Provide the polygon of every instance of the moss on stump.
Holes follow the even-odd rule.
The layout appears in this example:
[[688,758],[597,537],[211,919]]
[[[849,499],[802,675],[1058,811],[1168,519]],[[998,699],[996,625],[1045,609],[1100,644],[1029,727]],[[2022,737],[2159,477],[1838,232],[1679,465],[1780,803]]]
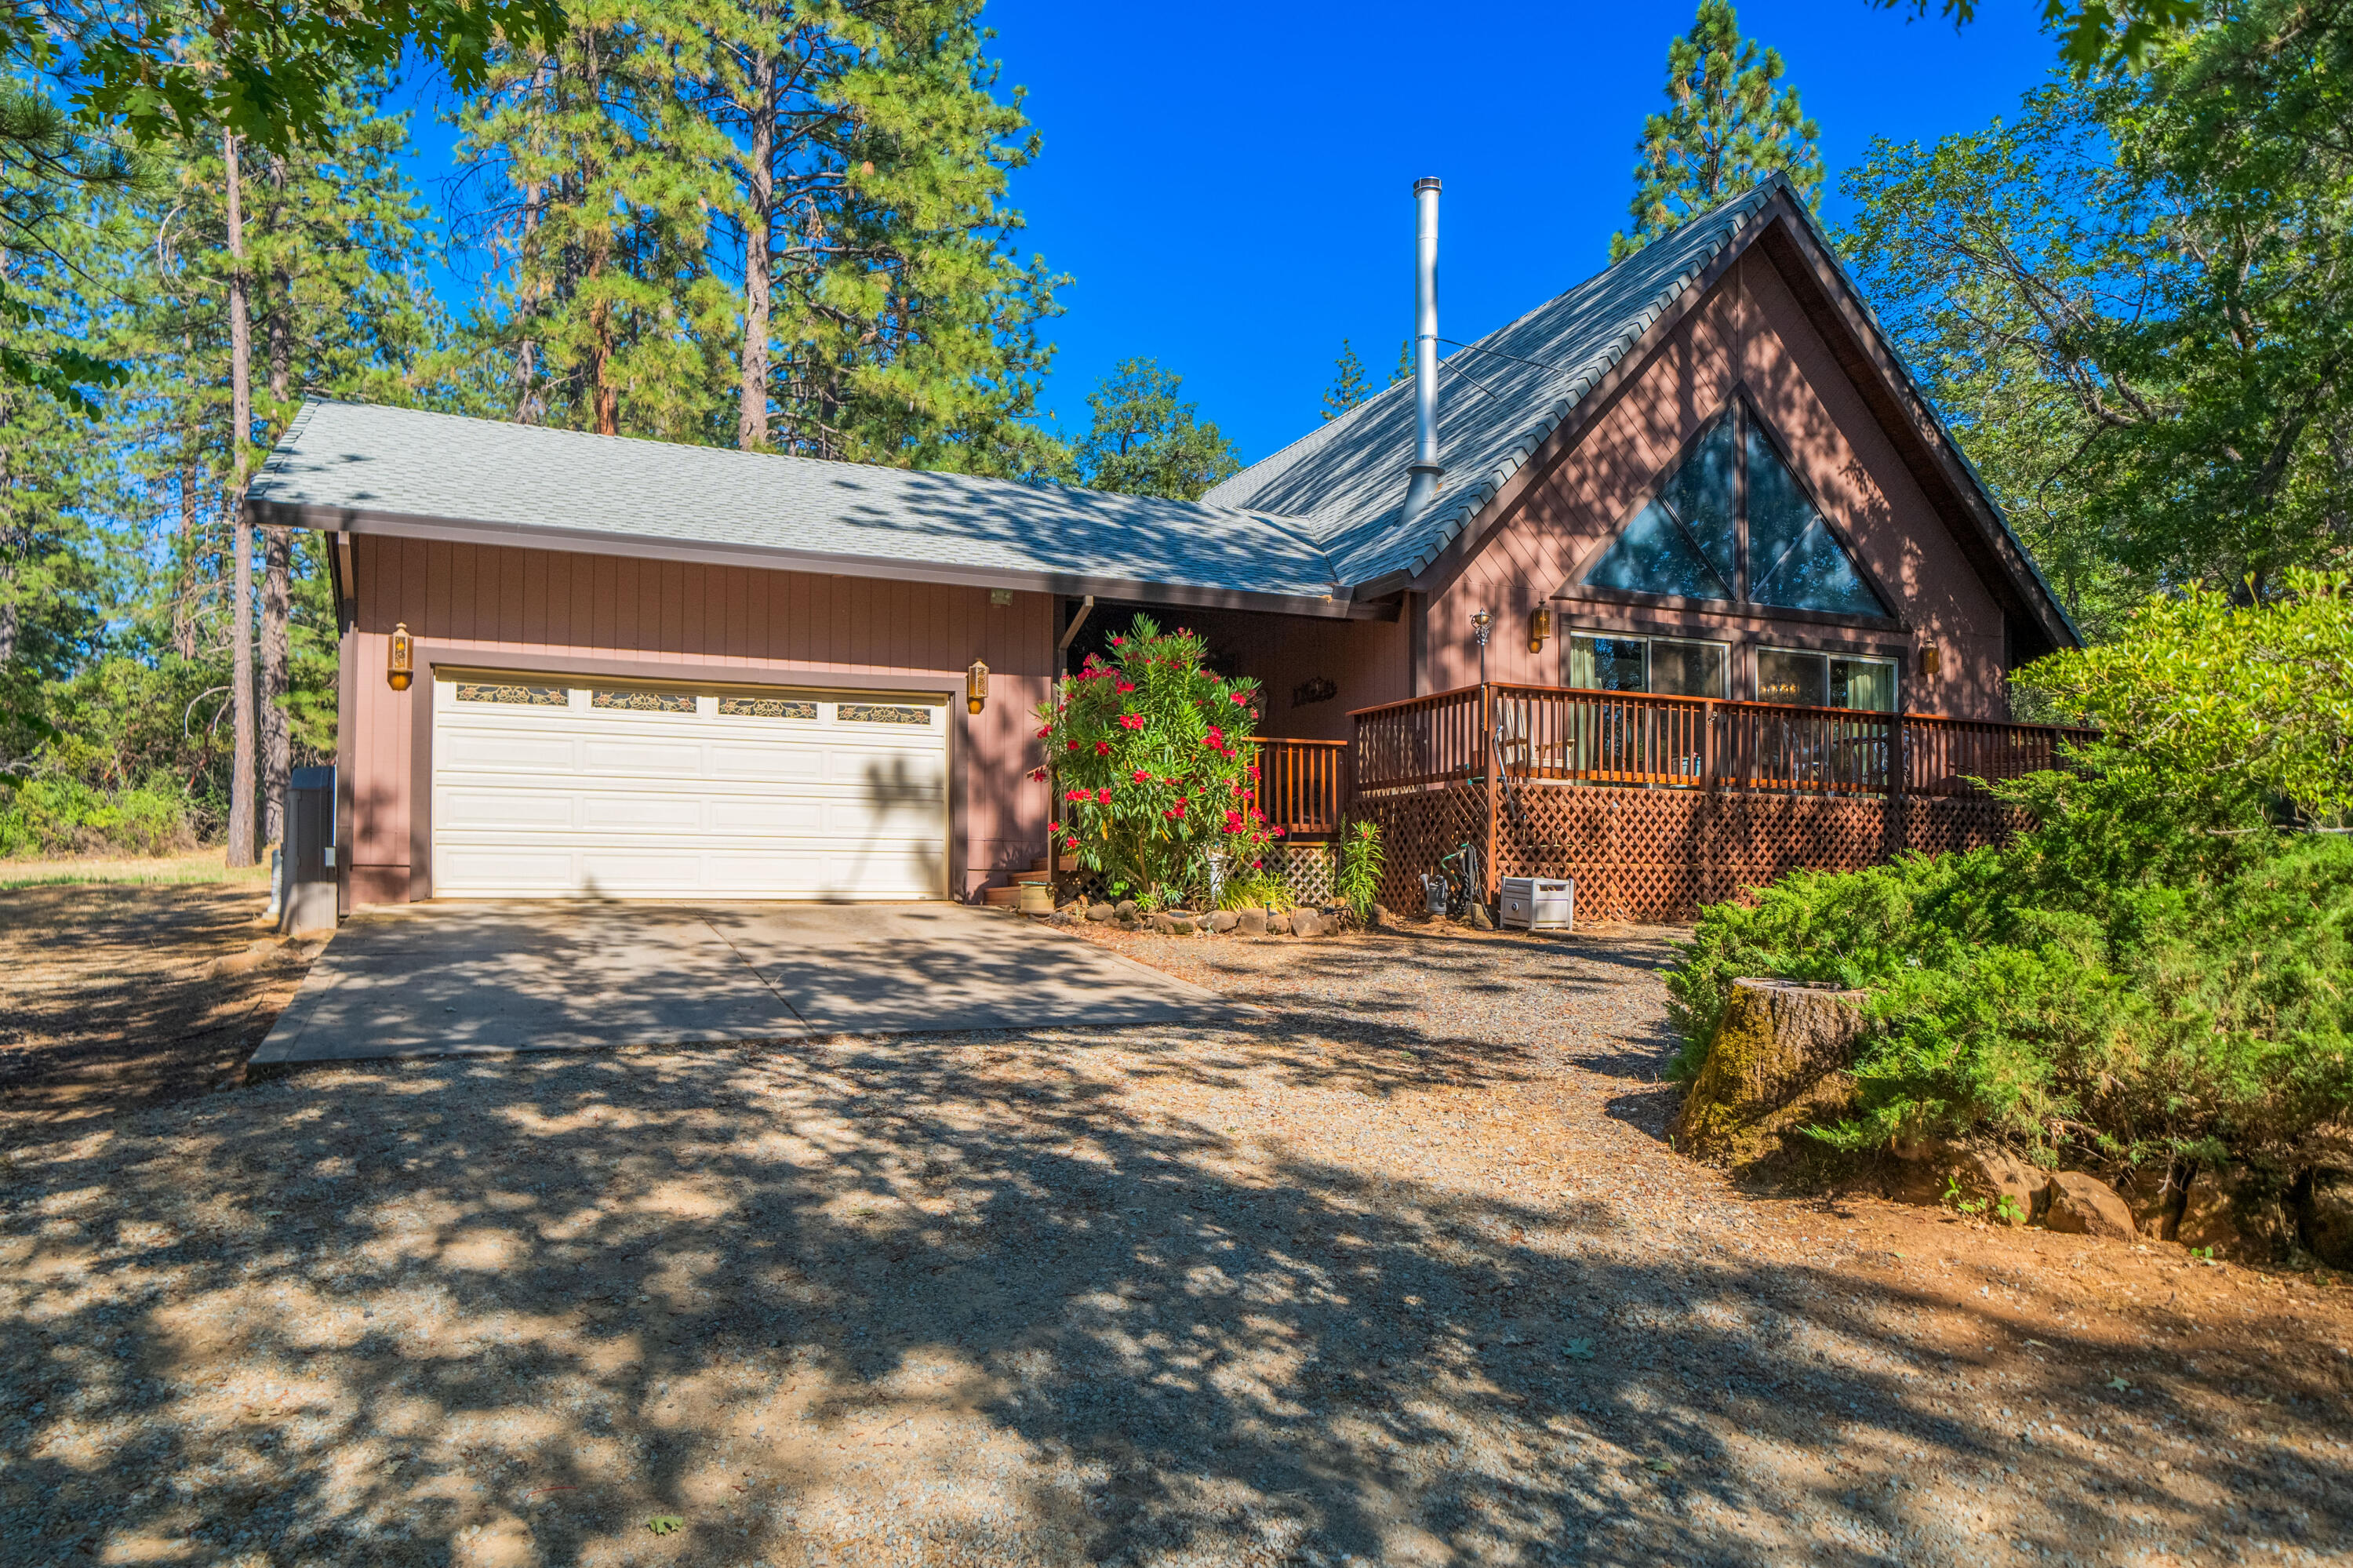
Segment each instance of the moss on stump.
[[1845,1102],[1843,1070],[1851,1065],[1862,1030],[1862,992],[1813,983],[1746,978],[1733,982],[1722,1018],[1704,1065],[1678,1112],[1675,1132],[1682,1146],[1695,1157],[1744,1166],[1781,1151],[1786,1135]]

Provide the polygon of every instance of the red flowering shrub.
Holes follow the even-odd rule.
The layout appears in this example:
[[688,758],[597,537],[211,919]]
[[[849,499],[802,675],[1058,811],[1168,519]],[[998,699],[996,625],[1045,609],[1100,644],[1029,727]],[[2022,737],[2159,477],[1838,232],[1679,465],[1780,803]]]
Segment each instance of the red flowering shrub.
[[1139,616],[1126,637],[1113,637],[1112,662],[1090,654],[1082,670],[1066,682],[1060,708],[1041,712],[1043,748],[1057,768],[1056,846],[1091,868],[1144,889],[1181,886],[1208,851],[1225,850],[1237,869],[1257,861],[1271,835],[1253,803],[1252,731],[1261,708],[1256,682],[1224,680],[1202,667],[1205,642],[1183,630],[1165,634],[1151,620]]

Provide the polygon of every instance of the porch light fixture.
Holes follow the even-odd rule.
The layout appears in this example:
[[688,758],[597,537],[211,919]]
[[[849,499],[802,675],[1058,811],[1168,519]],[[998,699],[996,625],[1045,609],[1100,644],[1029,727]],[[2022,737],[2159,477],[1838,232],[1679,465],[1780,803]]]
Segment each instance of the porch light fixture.
[[966,671],[966,691],[968,713],[976,715],[983,712],[987,699],[989,670],[985,662],[976,659]]
[[1921,649],[1919,658],[1919,674],[1924,677],[1935,677],[1940,673],[1941,660],[1940,647],[1931,642]]
[[1540,606],[1532,612],[1529,633],[1529,651],[1533,653],[1541,652],[1546,642],[1552,635],[1552,617],[1548,606]]
[[388,650],[387,680],[391,690],[405,691],[410,687],[413,677],[413,639],[404,622],[399,622],[389,640]]
[[1482,609],[1474,612],[1470,619],[1479,650],[1480,683],[1483,686],[1487,682],[1487,651],[1493,618],[1489,610]]

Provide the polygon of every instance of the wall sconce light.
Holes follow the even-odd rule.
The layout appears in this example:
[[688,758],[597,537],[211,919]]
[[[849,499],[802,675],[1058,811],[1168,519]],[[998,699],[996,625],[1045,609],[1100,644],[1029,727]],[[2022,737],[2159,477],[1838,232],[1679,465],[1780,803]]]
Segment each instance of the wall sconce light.
[[1487,684],[1487,651],[1493,617],[1488,609],[1481,609],[1470,617],[1479,652],[1480,684]]
[[1923,678],[1935,677],[1940,673],[1941,660],[1940,649],[1936,644],[1931,643],[1922,648],[1919,657],[1919,673]]
[[1529,633],[1529,651],[1533,653],[1541,652],[1546,642],[1552,635],[1552,618],[1548,606],[1539,606],[1532,612]]
[[387,672],[388,684],[393,691],[404,691],[409,688],[413,678],[414,658],[413,638],[404,623],[398,623],[389,640]]
[[966,672],[966,691],[968,713],[976,715],[983,712],[987,698],[989,671],[986,662],[976,659]]

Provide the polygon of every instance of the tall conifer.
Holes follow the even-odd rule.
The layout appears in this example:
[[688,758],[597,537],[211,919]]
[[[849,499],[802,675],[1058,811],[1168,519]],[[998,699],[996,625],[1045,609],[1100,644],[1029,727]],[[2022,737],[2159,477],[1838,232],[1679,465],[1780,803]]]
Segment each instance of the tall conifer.
[[1786,171],[1801,198],[1810,200],[1822,177],[1816,122],[1803,115],[1795,88],[1775,89],[1786,70],[1778,52],[1742,37],[1729,0],[1703,0],[1691,30],[1670,43],[1665,90],[1669,111],[1646,117],[1635,174],[1637,191],[1629,209],[1634,225],[1611,238],[1609,258],[1614,264],[1662,235],[1745,191],[1774,170]]

